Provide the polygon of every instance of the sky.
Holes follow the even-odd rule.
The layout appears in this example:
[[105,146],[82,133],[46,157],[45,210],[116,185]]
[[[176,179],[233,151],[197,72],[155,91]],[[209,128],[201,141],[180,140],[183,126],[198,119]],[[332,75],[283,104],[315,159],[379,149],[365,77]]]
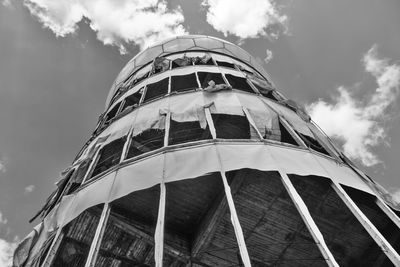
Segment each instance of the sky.
[[400,203],[400,114],[399,101],[400,79],[400,2],[396,0],[296,0],[275,1],[271,0],[173,0],[169,1],[157,0],[0,0],[0,267],[6,266],[15,244],[31,231],[33,225],[27,222],[41,207],[48,195],[53,191],[60,172],[68,167],[93,130],[99,115],[103,112],[106,96],[113,81],[121,69],[134,55],[154,42],[172,36],[186,34],[201,34],[215,36],[239,45],[258,59],[270,75],[278,90],[286,96],[305,106],[311,116],[359,167],[390,191]]

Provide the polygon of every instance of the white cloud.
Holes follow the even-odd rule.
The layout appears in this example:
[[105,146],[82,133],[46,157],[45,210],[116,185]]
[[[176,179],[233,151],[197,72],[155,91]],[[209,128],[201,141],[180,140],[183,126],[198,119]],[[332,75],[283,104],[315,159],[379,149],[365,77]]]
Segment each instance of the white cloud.
[[35,185],[30,185],[26,187],[25,188],[24,190],[26,194],[33,192],[35,188]]
[[17,246],[17,242],[8,242],[7,240],[3,239],[0,238],[0,266],[5,267],[12,266],[12,258],[14,251]]
[[252,38],[262,36],[266,36],[274,39],[278,38],[280,30],[287,34],[288,29],[287,26],[288,19],[286,15],[282,15],[274,0],[249,0],[245,1],[241,0],[204,0],[202,4],[207,8],[207,22],[213,26],[217,31],[221,31],[225,35],[232,34],[242,38]]
[[400,81],[400,65],[396,64],[391,64],[389,59],[385,58],[380,58],[377,53],[377,47],[375,44],[364,56],[362,61],[366,72],[373,76],[378,86],[375,90],[372,95],[361,100],[355,99],[349,91],[349,89],[342,86],[337,89],[339,94],[335,99],[333,103],[329,103],[321,99],[307,107],[312,118],[328,135],[343,141],[343,147],[345,154],[354,159],[359,159],[365,166],[371,166],[380,162],[379,158],[375,155],[372,149],[386,141],[386,131],[382,124],[387,118],[385,112],[396,100],[399,93]]
[[121,0],[117,1],[107,0],[100,0],[96,1],[86,0],[24,0],[24,4],[30,11],[33,16],[37,17],[44,27],[48,28],[53,31],[56,36],[63,37],[76,32],[78,28],[78,23],[86,18],[90,26],[97,34],[97,38],[102,41],[105,45],[113,45],[119,47],[121,53],[126,53],[126,44],[131,43],[138,45],[142,48],[146,47],[158,40],[177,35],[181,35],[186,32],[182,24],[184,20],[181,10],[169,10],[164,0]]
[[264,61],[266,64],[270,62],[273,58],[273,54],[271,50],[267,49],[266,50],[266,58],[265,56]]
[[7,224],[8,222],[9,221],[5,218],[3,218],[3,215],[0,211],[0,225],[3,224]]
[[11,0],[2,0],[1,3],[3,6],[11,8],[12,6]]
[[5,173],[7,171],[6,166],[8,162],[8,161],[7,157],[3,156],[0,159],[0,172]]

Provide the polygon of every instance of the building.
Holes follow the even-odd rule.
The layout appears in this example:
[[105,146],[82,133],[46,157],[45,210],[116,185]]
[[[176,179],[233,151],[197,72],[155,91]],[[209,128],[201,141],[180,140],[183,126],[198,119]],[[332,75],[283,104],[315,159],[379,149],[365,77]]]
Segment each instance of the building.
[[399,213],[386,204],[377,190],[378,186],[350,162],[312,121],[305,111],[293,101],[287,99],[278,92],[265,71],[252,56],[238,46],[216,38],[205,36],[181,36],[161,42],[139,53],[123,69],[113,84],[106,102],[106,107],[92,136],[79,153],[71,166],[63,172],[57,188],[37,215],[42,221],[19,246],[14,257],[14,266],[372,266],[400,266],[400,227]]

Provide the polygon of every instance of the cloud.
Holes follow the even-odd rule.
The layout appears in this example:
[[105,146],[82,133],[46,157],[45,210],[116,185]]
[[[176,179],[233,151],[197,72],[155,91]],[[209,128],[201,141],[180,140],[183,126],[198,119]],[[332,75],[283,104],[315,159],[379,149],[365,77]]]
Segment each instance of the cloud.
[[11,8],[13,7],[11,1],[12,0],[2,0],[1,3],[2,5],[6,7]]
[[179,8],[175,10],[168,10],[165,0],[121,0],[117,1],[109,0],[100,0],[96,1],[86,0],[24,0],[24,5],[29,9],[30,13],[34,16],[42,23],[45,28],[49,28],[58,37],[64,37],[77,31],[79,22],[83,20],[88,22],[91,29],[97,33],[97,38],[106,45],[111,45],[119,47],[121,53],[127,53],[127,44],[132,43],[144,48],[158,40],[167,38],[172,36],[185,34],[186,32],[182,24],[184,20],[182,12]]
[[364,99],[358,100],[353,96],[348,88],[342,86],[337,89],[338,95],[333,101],[333,103],[329,103],[321,99],[307,107],[313,120],[329,135],[342,141],[344,151],[350,158],[359,159],[365,166],[373,166],[381,161],[371,149],[386,142],[387,135],[383,124],[388,118],[385,114],[389,106],[395,103],[399,93],[400,81],[400,65],[393,63],[391,64],[389,59],[385,58],[380,58],[377,52],[377,47],[375,44],[363,57],[362,62],[366,72],[373,76],[378,87],[375,90],[372,95],[365,97]]
[[3,224],[7,224],[8,222],[9,221],[5,218],[3,218],[3,215],[0,211],[0,225]]
[[287,25],[288,20],[287,16],[281,14],[277,6],[273,0],[253,0],[249,1],[235,0],[204,0],[202,4],[207,10],[207,22],[211,25],[218,31],[222,32],[226,37],[229,33],[235,35],[241,38],[253,38],[261,36],[271,37],[269,38],[277,39],[280,32],[287,33],[288,30]]
[[6,166],[8,162],[8,161],[7,157],[3,156],[0,159],[0,171],[1,173],[5,173],[7,171]]
[[25,188],[24,190],[26,194],[33,192],[35,188],[35,185],[30,185],[26,187]]
[[264,61],[267,65],[273,58],[273,54],[271,50],[267,49],[266,50],[266,58],[265,56]]
[[4,266],[4,267],[8,266],[12,266],[12,258],[14,251],[17,246],[17,242],[8,242],[7,240],[3,239],[0,238],[0,266]]

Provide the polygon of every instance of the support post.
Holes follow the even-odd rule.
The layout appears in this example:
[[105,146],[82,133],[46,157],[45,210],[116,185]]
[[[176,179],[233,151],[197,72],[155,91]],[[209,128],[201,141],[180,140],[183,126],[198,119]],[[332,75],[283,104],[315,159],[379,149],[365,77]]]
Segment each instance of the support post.
[[86,261],[85,267],[91,267],[95,266],[95,265],[103,235],[106,227],[110,212],[110,207],[108,203],[105,203],[101,215],[99,222],[96,229],[95,235],[92,241],[89,252],[88,257]]
[[55,257],[59,247],[61,243],[64,236],[64,232],[63,234],[62,229],[61,226],[57,231],[57,232],[52,243],[48,252],[43,262],[41,267],[50,267]]
[[155,243],[155,248],[154,246],[155,251],[154,255],[155,259],[156,267],[162,267],[163,263],[164,241],[164,227],[165,215],[166,193],[166,189],[164,181],[163,180],[160,184],[160,195],[159,206],[157,224],[156,226],[154,239]]
[[333,256],[326,244],[324,240],[323,236],[310,214],[308,209],[306,205],[291,182],[289,178],[285,172],[279,171],[283,184],[286,189],[296,208],[308,229],[325,260],[328,266],[334,267],[333,266],[337,267],[339,266]]
[[392,262],[396,266],[400,266],[400,257],[399,255],[382,235],[377,229],[363,213],[348,195],[338,182],[332,180],[331,186],[357,219],[368,233],[374,240],[381,249],[387,256]]

